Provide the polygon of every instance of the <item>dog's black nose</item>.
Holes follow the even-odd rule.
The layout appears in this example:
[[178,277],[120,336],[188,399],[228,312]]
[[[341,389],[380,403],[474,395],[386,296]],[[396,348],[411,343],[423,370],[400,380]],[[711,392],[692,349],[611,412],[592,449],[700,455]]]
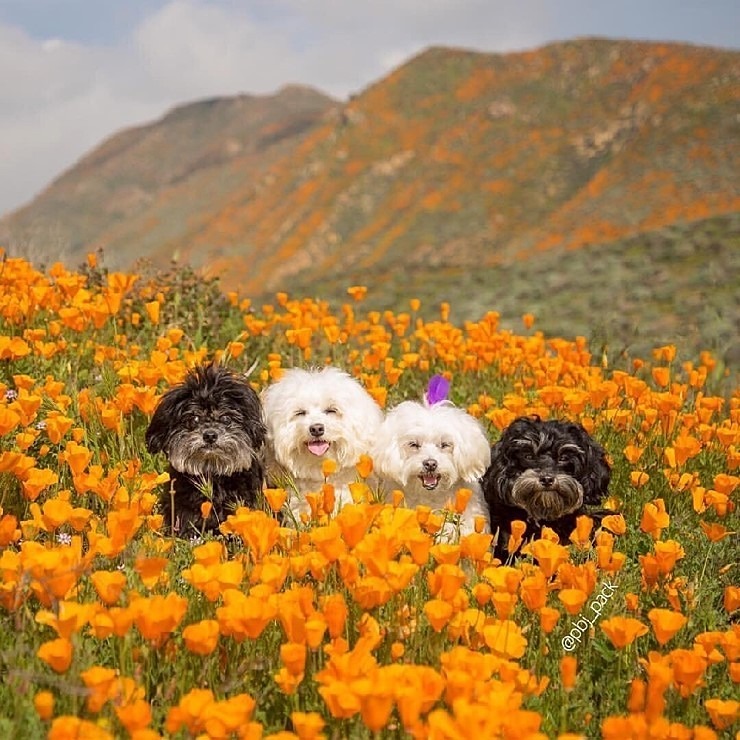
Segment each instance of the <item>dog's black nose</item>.
[[551,487],[555,481],[555,477],[550,474],[540,474],[539,479],[540,483],[545,487]]
[[309,427],[309,431],[312,436],[319,438],[323,436],[324,432],[324,424],[311,424]]
[[432,472],[436,471],[438,464],[436,460],[431,458],[428,458],[422,461],[422,465],[425,471]]
[[204,441],[208,444],[213,444],[218,440],[218,435],[216,431],[211,429],[207,429],[202,432],[202,437]]

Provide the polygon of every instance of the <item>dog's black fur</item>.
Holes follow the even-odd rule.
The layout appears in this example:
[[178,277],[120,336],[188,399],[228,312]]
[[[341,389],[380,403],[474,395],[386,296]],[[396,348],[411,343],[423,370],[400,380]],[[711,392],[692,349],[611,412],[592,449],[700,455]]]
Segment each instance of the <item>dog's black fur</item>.
[[[170,484],[159,498],[165,529],[187,537],[195,536],[204,532],[217,532],[220,525],[238,504],[254,508],[260,503],[264,481],[263,450],[266,438],[266,429],[259,397],[246,380],[219,364],[198,365],[190,371],[183,382],[165,393],[158,404],[146,433],[146,448],[152,453],[164,452],[169,462]],[[207,501],[213,502],[212,511],[204,522],[200,506]],[[169,487],[174,487],[174,497]]]
[[587,509],[598,504],[606,497],[611,473],[605,451],[580,424],[559,420],[544,420],[533,416],[517,418],[504,430],[501,437],[492,447],[492,461],[482,480],[484,495],[490,511],[491,531],[499,534],[493,554],[504,562],[509,558],[508,545],[512,521],[519,520],[526,522],[525,540],[539,537],[543,526],[551,527],[564,545],[575,528],[577,517],[586,514],[598,521],[611,511]]

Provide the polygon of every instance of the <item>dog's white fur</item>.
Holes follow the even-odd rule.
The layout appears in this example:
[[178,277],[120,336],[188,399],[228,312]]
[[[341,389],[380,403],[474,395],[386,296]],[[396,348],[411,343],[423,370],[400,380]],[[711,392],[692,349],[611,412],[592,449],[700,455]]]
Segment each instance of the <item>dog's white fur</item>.
[[[305,493],[320,491],[325,480],[322,470],[322,462],[328,458],[336,462],[337,470],[327,479],[335,488],[335,510],[352,501],[348,485],[359,478],[355,466],[361,455],[370,453],[383,417],[381,408],[358,381],[335,367],[329,367],[307,370],[296,368],[286,370],[280,379],[267,387],[261,395],[267,428],[267,480],[281,480],[287,476],[290,481],[288,506],[298,522],[302,513],[310,512]],[[308,442],[316,440],[309,427],[322,424],[325,432],[319,438],[329,444],[324,454],[313,454],[308,447]]]
[[[460,519],[460,537],[475,531],[475,517],[481,516],[485,523],[483,532],[490,532],[488,508],[483,496],[479,481],[490,463],[490,446],[481,424],[467,412],[446,401],[430,405],[425,402],[404,401],[388,412],[379,432],[373,455],[375,470],[387,495],[390,487],[400,488],[404,493],[406,504],[411,508],[424,504],[435,510],[442,509],[448,501],[453,501],[459,488],[471,488],[472,496]],[[448,541],[458,538],[455,529],[447,523],[441,537]],[[428,486],[439,476],[435,487],[431,490],[425,487],[422,477],[426,472]],[[436,467],[432,474],[428,468],[435,463]]]

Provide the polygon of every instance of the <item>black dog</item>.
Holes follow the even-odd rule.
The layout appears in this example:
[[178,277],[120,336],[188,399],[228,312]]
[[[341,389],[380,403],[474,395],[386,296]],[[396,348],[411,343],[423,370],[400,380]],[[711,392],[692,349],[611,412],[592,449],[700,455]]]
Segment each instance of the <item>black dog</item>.
[[[219,365],[211,364],[192,369],[183,382],[165,393],[158,404],[146,433],[146,448],[152,453],[164,452],[167,457],[174,495],[169,487],[159,498],[166,528],[184,536],[195,536],[205,531],[217,532],[220,525],[238,504],[253,507],[259,503],[264,481],[262,455],[266,434],[261,405],[258,395],[245,380]],[[212,507],[207,519],[203,519],[201,505],[210,500]]]
[[513,520],[526,522],[525,540],[539,537],[543,526],[553,529],[564,545],[575,528],[577,516],[587,514],[599,520],[610,511],[588,511],[586,506],[597,506],[607,494],[611,471],[603,448],[597,444],[580,424],[557,420],[544,421],[535,416],[517,418],[504,430],[500,439],[492,446],[492,461],[482,480],[484,495],[490,511],[491,531],[498,536],[494,555],[505,562],[509,556],[507,548]]

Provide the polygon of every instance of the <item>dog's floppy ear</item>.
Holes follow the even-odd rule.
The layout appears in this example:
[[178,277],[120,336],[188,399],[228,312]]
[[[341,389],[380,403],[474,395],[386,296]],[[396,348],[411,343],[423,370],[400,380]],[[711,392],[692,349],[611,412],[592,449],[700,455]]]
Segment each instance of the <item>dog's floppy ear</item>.
[[176,386],[164,394],[158,404],[146,432],[145,439],[147,450],[153,454],[165,451],[173,426],[177,424],[179,415],[176,411],[186,393],[184,386]]
[[458,438],[454,446],[453,458],[463,480],[473,482],[481,478],[490,465],[491,461],[491,448],[483,428],[475,418],[460,409],[454,409],[457,418],[455,431]]
[[267,428],[265,424],[263,407],[259,396],[244,377],[234,377],[231,381],[233,385],[233,395],[231,407],[239,409],[239,416],[242,427],[248,436],[253,447],[258,450],[266,443]]
[[[392,425],[386,421],[380,424],[374,445],[371,451],[374,471],[382,478],[400,478],[403,470],[403,462],[398,435],[394,433]],[[404,486],[406,481],[402,481]]]
[[596,444],[594,447],[589,449],[589,471],[584,488],[584,499],[585,503],[595,505],[601,502],[608,494],[608,487],[610,482],[611,470],[606,458],[605,451]]
[[483,488],[484,494],[489,505],[501,496],[501,484],[506,466],[505,443],[502,437],[490,447],[490,463],[481,480],[481,487]]
[[611,473],[611,469],[607,459],[605,450],[579,425],[583,438],[583,446],[585,454],[585,475],[582,484],[584,488],[584,504],[597,505],[607,496]]

